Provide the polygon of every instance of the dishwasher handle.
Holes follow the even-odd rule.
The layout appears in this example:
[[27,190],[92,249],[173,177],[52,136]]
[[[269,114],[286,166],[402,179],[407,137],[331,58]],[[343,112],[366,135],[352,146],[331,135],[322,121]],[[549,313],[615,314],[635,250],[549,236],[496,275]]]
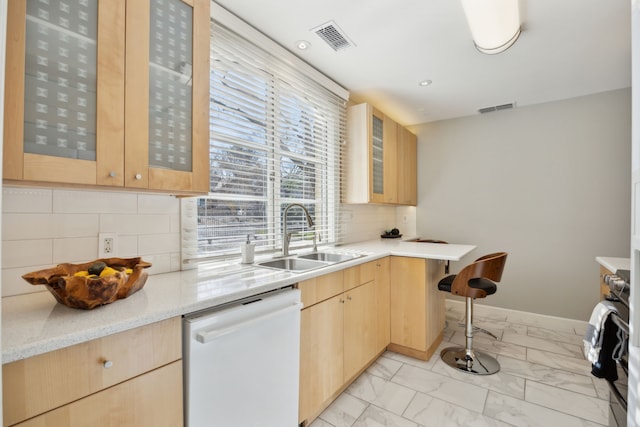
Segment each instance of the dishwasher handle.
[[300,311],[303,305],[300,301],[296,303],[288,306],[265,314],[261,316],[253,318],[222,328],[216,328],[208,330],[204,330],[196,333],[194,338],[200,343],[205,344],[209,343],[221,337],[248,327],[257,323],[263,322],[264,320],[292,311]]

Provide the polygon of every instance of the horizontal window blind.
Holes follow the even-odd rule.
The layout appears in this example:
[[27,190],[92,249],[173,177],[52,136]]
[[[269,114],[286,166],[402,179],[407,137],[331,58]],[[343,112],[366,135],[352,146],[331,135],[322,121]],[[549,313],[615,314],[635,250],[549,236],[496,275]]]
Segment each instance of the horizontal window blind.
[[183,201],[183,259],[195,259],[238,254],[248,235],[259,251],[276,251],[282,248],[283,210],[293,202],[306,207],[314,221],[314,226],[309,228],[303,210],[296,206],[290,209],[287,218],[287,230],[293,233],[290,249],[311,246],[314,235],[323,243],[339,242],[340,162],[341,142],[345,139],[346,109],[344,100],[296,69],[289,61],[283,61],[220,24],[212,20],[211,43],[210,103],[210,192],[208,196]]

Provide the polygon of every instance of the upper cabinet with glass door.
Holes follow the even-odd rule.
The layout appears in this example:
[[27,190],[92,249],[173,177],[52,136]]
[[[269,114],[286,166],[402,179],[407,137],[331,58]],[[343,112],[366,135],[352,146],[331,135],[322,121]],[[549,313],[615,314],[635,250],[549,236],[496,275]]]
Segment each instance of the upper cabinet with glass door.
[[[187,1],[173,0],[154,1],[144,0],[14,0],[8,6],[7,64],[5,88],[4,180],[161,190],[174,193],[208,192],[208,78],[209,2],[204,0]],[[157,79],[157,62],[174,73]],[[158,118],[157,111],[171,112]],[[158,98],[157,91],[166,91]]]
[[363,103],[347,108],[347,128],[348,138],[345,150],[344,172],[345,186],[342,201],[346,203],[358,204],[367,203],[403,205],[416,205],[416,140],[414,135],[369,104]]
[[209,193],[209,74],[210,0],[129,0],[127,6],[126,87],[125,186],[160,190]]

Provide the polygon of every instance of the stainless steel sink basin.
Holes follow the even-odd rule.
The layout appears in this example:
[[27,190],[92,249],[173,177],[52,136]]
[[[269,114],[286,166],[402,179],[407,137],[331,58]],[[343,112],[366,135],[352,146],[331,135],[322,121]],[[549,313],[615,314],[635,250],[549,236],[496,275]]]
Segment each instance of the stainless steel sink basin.
[[329,265],[328,263],[315,260],[295,258],[282,258],[263,262],[256,264],[259,266],[289,271],[300,272],[311,270]]
[[360,257],[363,255],[353,254],[347,254],[327,252],[315,252],[310,254],[302,255],[298,255],[298,259],[314,260],[332,263],[337,263],[355,259]]

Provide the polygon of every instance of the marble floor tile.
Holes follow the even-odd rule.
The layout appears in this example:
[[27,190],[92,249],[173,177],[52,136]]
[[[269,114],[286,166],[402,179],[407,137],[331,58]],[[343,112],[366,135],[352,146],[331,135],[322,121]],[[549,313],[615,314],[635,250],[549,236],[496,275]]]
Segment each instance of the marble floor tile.
[[377,407],[374,405],[370,405],[353,425],[353,427],[421,427],[412,421]]
[[475,375],[466,373],[451,367],[446,364],[440,359],[434,366],[433,371],[438,373],[466,383],[471,384],[487,389],[503,393],[517,398],[524,399],[525,385],[525,379],[503,371],[502,368],[498,373],[491,375]]
[[564,427],[602,427],[600,425],[584,419],[576,417],[544,407],[494,392],[489,392],[487,399],[487,403],[484,410],[484,415],[498,419],[512,425],[520,427],[549,427],[553,426]]
[[398,415],[401,415],[415,395],[416,391],[395,382],[391,382],[365,372],[352,384],[347,388],[346,393]]
[[426,361],[403,355],[398,353],[390,352],[385,352],[382,356],[390,358],[397,361],[423,369],[427,370],[431,370],[439,358],[440,352],[445,348],[452,345],[447,341],[443,341],[437,348],[434,353],[430,359]]
[[[473,340],[473,347],[479,350],[486,352],[494,357],[499,354],[524,360],[526,359],[527,348],[523,346],[496,340],[483,334],[475,334]],[[465,334],[457,333],[451,338],[450,342],[456,345],[464,347],[466,339],[464,335]]]
[[474,303],[473,308],[473,315],[474,319],[485,321],[507,321],[507,312],[501,310],[497,310],[493,307],[486,307],[478,303]]
[[319,418],[318,418],[310,424],[309,427],[336,427],[331,424]]
[[403,415],[404,417],[416,422],[425,427],[506,427],[510,425],[497,420],[444,401],[437,399],[422,393],[418,392]]
[[509,322],[531,326],[536,326],[542,328],[553,330],[558,330],[560,331],[574,333],[574,325],[576,324],[566,319],[562,319],[548,316],[544,316],[523,312],[515,311],[509,313],[506,320]]
[[[598,397],[592,380],[590,376],[583,375],[552,368],[546,366],[507,357],[499,356],[498,359],[501,368],[501,372],[525,379],[534,381],[593,397]],[[518,397],[516,394],[504,393],[514,397]],[[501,390],[494,390],[501,392]]]
[[481,412],[487,395],[487,389],[468,383],[461,381],[436,373],[404,364],[392,379],[393,382],[440,399],[466,408],[473,411]]
[[498,340],[481,333],[474,334],[473,347],[497,358],[502,368],[497,374],[487,376],[468,375],[444,364],[438,355],[445,347],[465,345],[464,327],[457,324],[464,319],[464,304],[451,304],[447,301],[447,324],[442,342],[430,360],[424,361],[387,351],[374,363],[312,423],[310,427],[488,427],[524,426],[601,427],[607,424],[609,391],[607,382],[591,376],[591,365],[582,355],[582,338],[586,322],[498,309],[486,306],[476,310],[473,323],[498,335]]
[[319,418],[334,427],[351,427],[357,419],[364,412],[368,405],[369,404],[346,393],[342,393],[328,408],[323,411]]
[[389,357],[385,357],[385,355],[381,356],[365,371],[368,373],[382,378],[386,380],[390,380],[397,371],[402,365],[402,362]]
[[545,351],[558,354],[577,358],[582,357],[583,353],[582,347],[574,344],[569,344],[536,337],[517,334],[509,332],[505,332],[503,335],[502,340],[504,342]]
[[535,363],[551,367],[557,369],[566,370],[572,372],[589,376],[591,373],[591,364],[582,357],[578,358],[574,357],[564,356],[557,354],[530,348],[527,351],[526,360]]
[[591,376],[592,381],[598,397],[604,400],[609,400],[610,396],[610,389],[607,381],[603,379],[598,378],[594,376]]
[[583,345],[582,343],[584,334],[580,335],[573,333],[552,330],[536,327],[528,327],[528,335],[534,337],[556,341],[576,345],[581,347]]
[[543,406],[578,417],[584,418],[591,421],[602,424],[608,423],[608,402],[602,400],[597,398],[588,396],[539,383],[531,381],[527,383],[525,394],[525,400],[529,402]]

